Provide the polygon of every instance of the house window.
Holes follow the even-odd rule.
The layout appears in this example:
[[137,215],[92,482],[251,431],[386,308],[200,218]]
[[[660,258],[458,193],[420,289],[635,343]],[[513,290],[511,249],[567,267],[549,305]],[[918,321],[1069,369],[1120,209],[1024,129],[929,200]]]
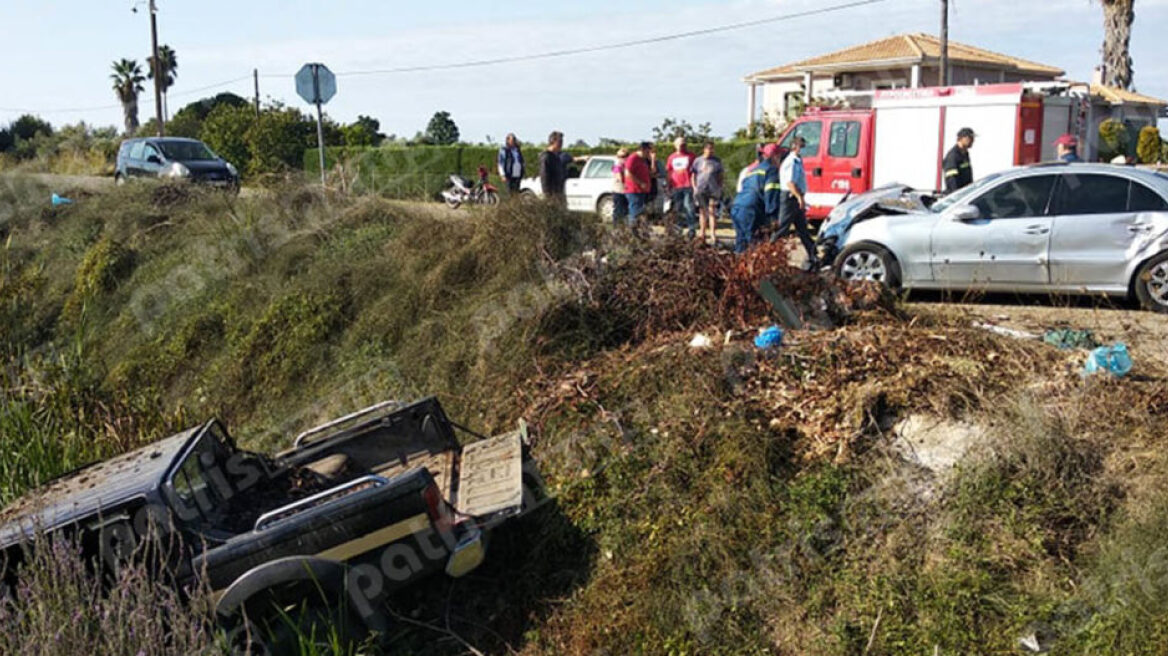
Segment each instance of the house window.
[[784,94],[784,105],[786,109],[785,116],[788,121],[793,120],[802,114],[805,106],[805,93],[802,91],[792,91]]

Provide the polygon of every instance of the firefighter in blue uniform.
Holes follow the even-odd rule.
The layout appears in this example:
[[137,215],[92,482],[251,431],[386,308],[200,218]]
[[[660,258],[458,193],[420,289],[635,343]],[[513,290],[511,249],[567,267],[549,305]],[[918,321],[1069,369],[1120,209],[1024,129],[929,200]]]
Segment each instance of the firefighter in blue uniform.
[[746,176],[742,189],[736,196],[731,209],[731,216],[735,231],[735,253],[744,252],[755,239],[757,232],[777,218],[779,211],[781,189],[778,164],[779,146],[775,144],[769,144],[763,150],[763,161]]

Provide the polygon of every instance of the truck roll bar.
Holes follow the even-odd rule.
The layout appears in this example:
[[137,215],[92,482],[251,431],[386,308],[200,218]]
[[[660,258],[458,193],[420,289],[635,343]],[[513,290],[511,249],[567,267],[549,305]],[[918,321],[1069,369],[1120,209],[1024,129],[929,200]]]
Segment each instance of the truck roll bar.
[[387,400],[330,421],[305,431],[296,436],[294,440],[293,448],[300,448],[307,437],[360,417],[365,416],[390,407],[399,407],[405,405],[404,402],[396,400]]
[[345,496],[354,488],[366,485],[373,487],[380,487],[390,482],[386,478],[376,475],[367,475],[352,480],[348,482],[280,507],[263,514],[255,521],[254,530],[259,532],[273,522],[283,518],[287,514],[306,507],[310,507],[320,502],[329,500],[334,497]]

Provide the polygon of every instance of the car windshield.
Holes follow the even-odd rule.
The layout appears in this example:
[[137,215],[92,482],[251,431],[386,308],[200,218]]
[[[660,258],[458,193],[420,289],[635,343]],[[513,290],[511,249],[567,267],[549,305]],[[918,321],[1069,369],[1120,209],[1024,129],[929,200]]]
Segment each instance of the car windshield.
[[215,154],[202,143],[197,141],[164,141],[157,144],[169,161],[187,161],[212,160],[216,159]]
[[929,209],[935,213],[941,213],[953,206],[966,203],[968,199],[976,195],[988,185],[994,182],[1000,178],[1002,174],[991,174],[966,187],[963,188],[935,202]]

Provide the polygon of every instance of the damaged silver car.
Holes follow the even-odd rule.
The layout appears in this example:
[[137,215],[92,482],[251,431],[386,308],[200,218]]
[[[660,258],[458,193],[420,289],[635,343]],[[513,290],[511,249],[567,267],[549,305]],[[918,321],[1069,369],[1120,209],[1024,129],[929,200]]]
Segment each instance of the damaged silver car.
[[820,246],[840,278],[877,281],[893,288],[1091,294],[1136,298],[1145,309],[1168,313],[1168,175],[1150,170],[1104,164],[1059,164],[1037,165],[994,174],[939,200],[901,185],[888,185],[841,202],[821,229]]

